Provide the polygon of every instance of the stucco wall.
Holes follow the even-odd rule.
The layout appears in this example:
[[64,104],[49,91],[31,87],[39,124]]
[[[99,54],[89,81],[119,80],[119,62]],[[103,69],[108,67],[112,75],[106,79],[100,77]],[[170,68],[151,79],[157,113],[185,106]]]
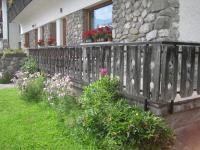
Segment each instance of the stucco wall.
[[11,49],[15,49],[19,48],[19,42],[21,42],[20,35],[20,29],[18,24],[14,23],[9,23],[9,46]]
[[180,0],[180,21],[179,28],[180,36],[179,40],[185,41],[189,41],[200,42],[200,0]]

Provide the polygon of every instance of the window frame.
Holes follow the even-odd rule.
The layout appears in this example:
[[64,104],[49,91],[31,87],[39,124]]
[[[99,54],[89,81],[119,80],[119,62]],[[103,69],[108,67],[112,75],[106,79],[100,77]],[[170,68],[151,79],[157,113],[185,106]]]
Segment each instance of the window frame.
[[24,44],[28,44],[25,46],[30,47],[30,34],[31,33],[27,32],[25,34],[25,40]]
[[88,18],[87,23],[88,21],[88,26],[87,30],[91,30],[92,28],[92,22],[93,24],[92,20],[93,22],[92,18],[93,12],[97,9],[105,7],[109,5],[113,4],[112,0],[109,0],[109,1],[96,5],[88,9]]

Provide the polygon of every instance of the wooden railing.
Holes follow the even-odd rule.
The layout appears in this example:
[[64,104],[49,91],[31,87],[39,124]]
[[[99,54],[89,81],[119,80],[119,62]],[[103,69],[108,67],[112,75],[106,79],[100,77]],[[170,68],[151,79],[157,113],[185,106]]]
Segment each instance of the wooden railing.
[[95,81],[100,78],[99,72],[100,68],[107,68],[109,76],[117,76],[120,80],[120,86],[121,92],[130,97],[141,98],[147,99],[157,103],[165,103],[175,99],[178,95],[183,98],[191,96],[195,93],[200,95],[200,44],[196,43],[172,42],[163,41],[165,42],[151,42],[129,43],[119,43],[97,44],[85,44],[76,47],[58,48],[52,48],[30,49],[29,53],[37,60],[40,69],[44,71],[52,74],[57,72],[68,75],[77,82],[84,83],[90,83]]

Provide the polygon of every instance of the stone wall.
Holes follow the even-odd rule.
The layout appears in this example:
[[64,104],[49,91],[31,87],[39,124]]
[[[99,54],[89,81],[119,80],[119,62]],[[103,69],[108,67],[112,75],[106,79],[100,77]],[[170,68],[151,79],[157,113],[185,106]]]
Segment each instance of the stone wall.
[[47,48],[48,45],[48,41],[47,43],[49,36],[50,38],[50,24],[46,24],[45,26],[44,24],[44,37],[45,45]]
[[37,38],[36,37],[35,30],[31,30],[29,33],[29,44],[30,48],[36,48],[37,46],[36,40]]
[[26,56],[26,54],[8,54],[10,55],[2,56],[1,55],[0,62],[0,72],[3,74],[7,73],[11,75],[12,75],[17,71],[19,70],[21,65],[24,60],[24,59]]
[[67,16],[66,17],[66,37],[67,45],[74,45],[82,43],[82,36],[84,28],[84,12],[83,10],[79,10],[79,11],[73,13]]
[[114,41],[123,41],[128,42],[141,41],[164,40],[178,40],[179,34],[178,30],[179,16],[179,4],[178,0],[113,0],[113,37]]

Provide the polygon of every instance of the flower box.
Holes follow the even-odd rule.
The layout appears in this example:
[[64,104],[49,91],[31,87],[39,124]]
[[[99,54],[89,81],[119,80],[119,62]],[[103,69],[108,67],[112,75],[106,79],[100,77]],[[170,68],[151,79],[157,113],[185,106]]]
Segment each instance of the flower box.
[[44,41],[45,40],[41,39],[37,41],[37,44],[41,47],[45,45]]
[[101,42],[112,41],[112,29],[110,27],[106,26],[104,27],[103,27],[87,31],[83,33],[83,38],[84,42],[88,43],[97,42]]
[[49,37],[47,42],[49,46],[55,46],[56,44],[56,39],[53,37]]

